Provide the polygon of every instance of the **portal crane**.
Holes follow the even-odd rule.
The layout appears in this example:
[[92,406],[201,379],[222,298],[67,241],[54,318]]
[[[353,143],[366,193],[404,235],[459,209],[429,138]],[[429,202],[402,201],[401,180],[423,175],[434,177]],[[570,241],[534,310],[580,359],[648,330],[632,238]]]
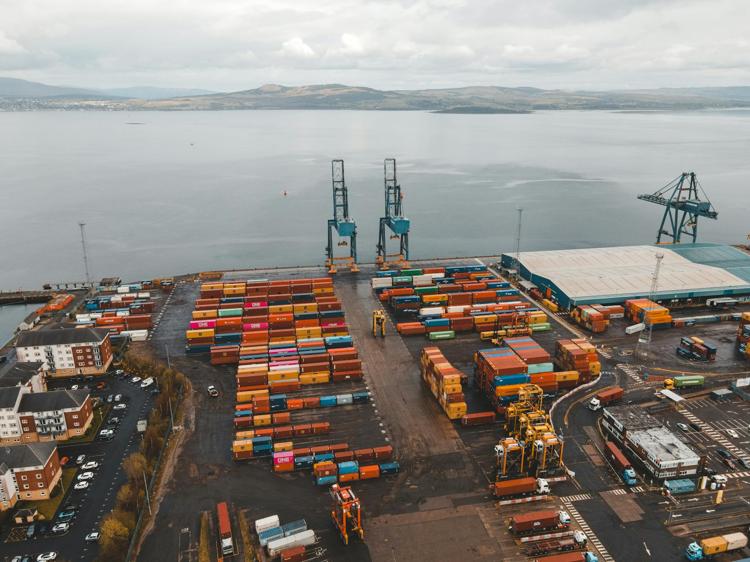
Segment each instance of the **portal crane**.
[[[403,196],[397,178],[396,159],[390,158],[384,160],[385,215],[379,219],[379,238],[377,246],[377,253],[376,262],[382,270],[393,266],[408,267],[409,251],[408,243],[410,226],[410,220],[404,217],[402,205]],[[386,245],[386,227],[393,233],[389,238],[399,240],[399,253],[393,254],[387,254]]]
[[[683,172],[682,174],[653,194],[639,194],[638,199],[661,205],[666,207],[657,235],[657,244],[662,244],[662,237],[671,238],[671,243],[680,243],[682,234],[691,237],[694,244],[697,239],[697,226],[699,217],[717,220],[718,213],[708,199],[694,172]],[[701,199],[702,195],[705,200]]]
[[[341,262],[353,272],[359,271],[357,264],[356,238],[357,234],[355,221],[349,217],[348,196],[348,189],[345,182],[344,160],[332,160],[333,218],[328,220],[328,243],[326,249],[326,265],[330,274],[335,274],[337,271],[336,262]],[[351,254],[347,257],[334,257],[333,238],[334,229],[342,240],[338,241],[337,246],[349,246]]]
[[364,530],[362,526],[362,510],[359,498],[354,493],[351,487],[341,487],[337,484],[333,484],[330,489],[330,493],[332,501],[331,517],[339,532],[344,544],[348,545],[350,532],[364,539]]

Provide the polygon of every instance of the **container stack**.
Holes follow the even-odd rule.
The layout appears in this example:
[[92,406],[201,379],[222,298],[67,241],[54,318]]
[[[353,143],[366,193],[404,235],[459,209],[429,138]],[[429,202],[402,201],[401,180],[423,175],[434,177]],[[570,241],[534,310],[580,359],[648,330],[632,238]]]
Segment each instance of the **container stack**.
[[454,420],[460,419],[467,414],[467,407],[463,391],[462,382],[467,379],[466,375],[451,365],[437,347],[427,347],[422,350],[420,361],[422,378],[440,404],[449,419]]
[[677,355],[690,360],[705,361],[714,361],[716,358],[717,347],[713,344],[698,337],[693,336],[691,337],[682,337],[679,345],[676,350]]
[[595,333],[603,333],[608,327],[611,319],[624,317],[624,308],[618,305],[606,306],[595,304],[593,305],[581,305],[577,307],[572,311],[571,316],[574,321],[581,326]]
[[672,318],[668,309],[648,299],[633,299],[625,301],[625,313],[628,319],[634,322],[653,326],[653,329],[663,329],[672,327]]
[[739,353],[746,358],[750,360],[750,312],[743,312],[740,320],[737,337],[738,349]]
[[581,338],[566,340],[557,340],[556,347],[555,362],[558,368],[567,371],[577,371],[579,374],[579,384],[585,384],[601,373],[601,364],[595,346],[585,339]]

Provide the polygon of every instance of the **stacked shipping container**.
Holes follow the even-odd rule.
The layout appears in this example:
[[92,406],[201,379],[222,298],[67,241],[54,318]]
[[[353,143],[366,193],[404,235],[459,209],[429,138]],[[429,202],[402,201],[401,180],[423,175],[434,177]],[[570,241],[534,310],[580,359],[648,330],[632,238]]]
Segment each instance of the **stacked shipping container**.
[[437,347],[427,347],[422,350],[420,361],[422,378],[438,401],[449,419],[455,420],[460,419],[467,414],[467,407],[463,393],[462,382],[468,377],[450,364]]
[[668,309],[648,299],[633,299],[625,301],[625,313],[628,319],[634,322],[638,323],[642,322],[647,325],[652,325],[654,329],[662,329],[672,327],[672,318]]

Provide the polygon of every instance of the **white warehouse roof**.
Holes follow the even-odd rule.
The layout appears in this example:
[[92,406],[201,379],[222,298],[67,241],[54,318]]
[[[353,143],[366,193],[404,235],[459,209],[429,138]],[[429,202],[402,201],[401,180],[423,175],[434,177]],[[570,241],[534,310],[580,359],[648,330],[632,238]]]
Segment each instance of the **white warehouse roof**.
[[659,292],[679,292],[706,289],[747,287],[748,282],[724,269],[694,262],[665,247],[644,245],[637,246],[548,251],[524,252],[520,254],[520,261],[525,268],[535,275],[548,279],[570,298],[646,294],[650,291],[657,253],[664,254],[657,287]]

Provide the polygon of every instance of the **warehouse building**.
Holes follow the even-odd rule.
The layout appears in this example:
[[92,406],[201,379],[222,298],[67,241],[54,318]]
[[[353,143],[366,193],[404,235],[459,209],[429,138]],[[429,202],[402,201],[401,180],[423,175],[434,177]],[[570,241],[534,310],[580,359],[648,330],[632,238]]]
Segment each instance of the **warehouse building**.
[[500,262],[503,269],[516,271],[526,282],[551,295],[562,309],[569,309],[582,304],[619,304],[629,299],[649,297],[657,253],[663,254],[656,301],[699,301],[714,297],[731,297],[750,300],[750,255],[732,246],[707,243],[665,245],[663,246],[636,246],[529,252],[520,253],[517,261],[514,254],[503,254]]
[[605,408],[603,412],[602,425],[615,441],[621,445],[631,459],[637,459],[642,468],[655,480],[698,476],[705,460],[658,420],[637,406],[616,406]]

